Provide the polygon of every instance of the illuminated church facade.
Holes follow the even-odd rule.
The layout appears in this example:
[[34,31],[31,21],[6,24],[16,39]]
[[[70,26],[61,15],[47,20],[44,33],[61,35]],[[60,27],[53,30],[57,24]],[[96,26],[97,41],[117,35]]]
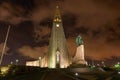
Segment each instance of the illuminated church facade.
[[[53,21],[53,25],[51,33],[51,37],[49,43],[48,53],[42,58],[38,58],[40,59],[36,61],[28,61],[26,62],[26,66],[38,66],[42,67],[55,68],[65,68],[69,67],[72,63],[73,62],[75,62],[75,64],[86,64],[86,61],[84,59],[84,52],[83,48],[84,50],[83,44],[79,44],[78,42],[79,45],[76,52],[75,59],[70,56],[70,55],[67,48],[66,41],[66,40],[63,27],[62,22],[62,20],[59,8],[57,5]],[[80,42],[80,37],[79,40]]]

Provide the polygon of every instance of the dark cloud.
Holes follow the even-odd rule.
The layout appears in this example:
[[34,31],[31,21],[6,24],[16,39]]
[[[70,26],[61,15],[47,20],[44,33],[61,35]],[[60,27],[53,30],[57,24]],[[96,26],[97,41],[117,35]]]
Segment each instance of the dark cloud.
[[8,24],[6,22],[2,21],[0,21],[0,43],[4,42],[6,34],[7,28],[8,28]]
[[102,32],[100,28],[99,30],[93,30],[91,31],[92,37],[97,38],[101,37]]
[[28,44],[32,46],[34,42],[34,38],[33,37],[34,33],[33,28],[33,23],[30,21],[24,21],[20,23],[16,26],[17,25],[13,26],[15,25],[11,26],[11,28],[9,38],[10,42],[9,45],[12,45],[13,48],[22,47],[20,46],[27,45]]
[[[68,12],[64,14],[63,13],[62,19],[63,19],[62,23],[63,21],[64,30],[66,37],[66,38],[73,35],[74,36],[75,35],[74,30],[75,27],[77,23],[77,19],[78,19],[76,15],[72,13],[68,13]],[[72,35],[72,33],[73,33],[73,34]]]
[[[120,21],[120,17],[118,17],[117,20],[119,22]],[[118,23],[119,25],[120,23]]]
[[89,28],[87,28],[83,26],[75,28],[74,33],[76,32],[76,33],[85,35],[89,35],[88,32],[89,32]]
[[34,0],[4,0],[7,2],[11,3],[14,7],[19,6],[27,10],[30,10],[34,8],[35,6]]
[[[11,53],[12,52],[16,52],[18,48],[19,48],[25,45],[33,46],[37,43],[35,43],[33,27],[34,26],[32,22],[30,21],[24,21],[22,22],[17,25],[11,25],[10,31],[8,39],[7,46],[11,48],[9,49]],[[6,24],[2,25],[1,24],[0,29],[1,35],[0,33],[1,39],[0,37],[0,42],[3,43],[5,39],[6,33],[8,26],[7,24],[5,25]]]
[[68,29],[72,27],[76,26],[77,22],[77,16],[75,14],[71,13],[65,13],[65,15],[64,13],[62,17],[63,21],[63,26],[66,26],[64,28],[70,27]]
[[111,43],[115,43],[119,44],[120,36],[120,26],[117,25],[119,24],[115,24],[113,28],[113,26],[106,27],[108,28],[106,29],[107,33],[105,34],[107,34],[106,38],[107,42]]
[[40,26],[47,27],[53,28],[52,27],[52,25],[53,21],[52,23],[53,19],[49,17],[46,17],[48,18],[44,18],[42,21],[41,19]]

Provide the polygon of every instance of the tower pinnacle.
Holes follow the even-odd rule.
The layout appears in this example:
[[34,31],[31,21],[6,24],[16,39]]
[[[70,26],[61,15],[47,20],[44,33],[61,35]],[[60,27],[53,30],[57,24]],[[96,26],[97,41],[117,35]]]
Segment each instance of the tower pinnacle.
[[54,17],[54,22],[56,23],[60,23],[62,21],[60,12],[59,7],[60,6],[56,6],[56,9]]

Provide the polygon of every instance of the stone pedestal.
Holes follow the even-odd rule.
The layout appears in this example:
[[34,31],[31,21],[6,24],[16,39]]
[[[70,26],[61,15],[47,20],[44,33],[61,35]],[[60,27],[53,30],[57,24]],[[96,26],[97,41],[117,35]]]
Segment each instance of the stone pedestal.
[[77,47],[76,53],[74,57],[73,62],[75,64],[87,64],[87,63],[84,58],[84,45],[81,45]]

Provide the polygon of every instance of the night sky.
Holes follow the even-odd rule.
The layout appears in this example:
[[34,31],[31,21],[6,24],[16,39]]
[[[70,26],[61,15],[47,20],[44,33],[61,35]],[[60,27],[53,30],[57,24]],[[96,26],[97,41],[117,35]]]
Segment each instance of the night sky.
[[73,57],[75,53],[77,45],[76,44],[76,37],[80,34],[82,37],[84,42],[85,48],[85,57],[90,59],[99,60],[108,60],[116,58],[120,58],[120,0],[59,0],[59,3],[55,0],[0,0],[0,53],[3,46],[8,25],[12,25],[11,26],[9,37],[7,44],[6,51],[4,57],[3,64],[8,64],[12,61],[15,62],[15,59],[19,59],[21,64],[22,64],[27,60],[39,59],[38,58],[38,56],[43,56],[47,53],[49,42],[50,35],[52,26],[52,21],[54,14],[56,5],[59,4],[62,16],[63,21],[63,25],[67,41],[67,44],[69,52]]

